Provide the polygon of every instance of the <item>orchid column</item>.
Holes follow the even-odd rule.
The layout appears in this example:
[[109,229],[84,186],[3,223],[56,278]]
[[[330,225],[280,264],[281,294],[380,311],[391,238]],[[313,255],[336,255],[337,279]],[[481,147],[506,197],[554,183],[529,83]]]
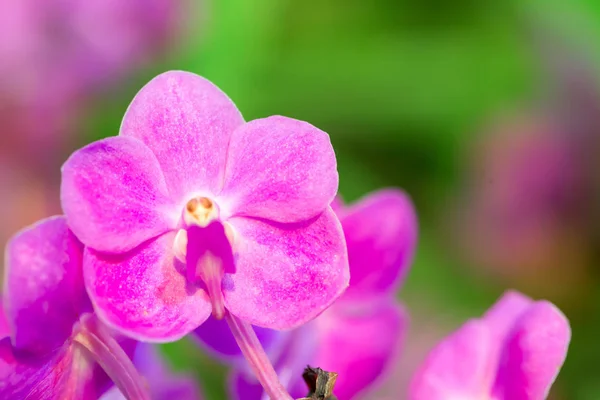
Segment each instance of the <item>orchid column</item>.
[[84,254],[84,275],[89,295],[100,318],[118,331],[142,341],[166,342],[179,339],[203,323],[211,313],[218,318],[227,318],[243,351],[271,398],[287,398],[249,324],[275,329],[291,329],[308,322],[329,306],[348,287],[349,275],[346,247],[340,223],[329,205],[337,192],[338,179],[335,156],[327,134],[307,123],[283,117],[271,117],[246,123],[230,99],[209,81],[190,73],[168,72],[157,77],[142,89],[129,107],[118,136],[95,142],[74,153],[64,165],[61,198],[69,226],[86,247]]

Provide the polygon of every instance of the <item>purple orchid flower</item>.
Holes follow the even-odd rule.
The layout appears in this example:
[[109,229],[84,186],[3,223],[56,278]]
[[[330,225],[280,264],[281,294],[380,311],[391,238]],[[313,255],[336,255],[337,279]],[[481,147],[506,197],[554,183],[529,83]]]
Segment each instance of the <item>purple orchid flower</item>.
[[[198,386],[195,380],[191,377],[173,374],[165,364],[154,345],[139,343],[136,348],[133,360],[138,370],[144,377],[148,385],[152,400],[198,400],[202,399]],[[100,400],[125,400],[125,398],[116,386],[102,396]]]
[[[110,377],[120,386],[130,399],[146,399],[144,392],[135,385],[137,374],[128,356],[108,331],[95,317],[84,289],[81,264],[83,246],[68,229],[64,217],[51,217],[19,232],[7,245],[3,301],[5,323],[0,333],[0,398],[7,399],[33,398],[38,399],[97,399],[110,385]],[[130,340],[121,343],[131,350],[136,342]]]
[[[84,254],[84,274],[89,295],[98,313],[109,325],[134,338],[149,341],[169,341],[178,339],[193,330],[208,318],[212,311],[219,313],[225,308],[240,318],[259,326],[282,329],[296,327],[312,319],[330,305],[346,288],[349,278],[345,244],[340,224],[329,205],[336,193],[338,180],[335,157],[327,134],[307,123],[283,117],[271,117],[246,123],[232,102],[215,86],[199,76],[185,72],[168,72],[157,77],[144,87],[132,102],[122,123],[120,135],[95,142],[75,152],[63,166],[61,200],[70,227],[86,247]],[[209,268],[186,267],[187,229],[196,226],[206,226],[213,220],[221,221],[236,256],[235,265],[229,259],[222,276],[206,277]]]
[[86,247],[83,264],[87,290],[98,316],[110,326],[124,334],[142,341],[170,341],[178,339],[195,329],[212,314],[217,318],[226,318],[238,342],[254,367],[273,376],[267,356],[254,357],[255,346],[261,347],[249,324],[278,329],[294,328],[312,319],[328,307],[347,288],[349,276],[346,248],[341,226],[329,204],[336,194],[338,182],[335,157],[328,135],[308,123],[279,116],[245,122],[232,101],[212,83],[192,73],[173,71],[157,76],[138,93],[125,115],[119,135],[93,143],[74,153],[62,168],[61,200],[70,228]]
[[412,380],[409,400],[481,399],[486,398],[497,400],[537,400],[545,398],[565,359],[571,335],[569,324],[565,316],[552,304],[546,301],[536,301],[516,292],[507,292],[482,318],[471,320],[433,349]]
[[[407,316],[395,300],[395,294],[405,275],[411,262],[417,238],[417,223],[414,209],[409,199],[401,191],[390,189],[377,192],[346,209],[338,200],[334,206],[342,224],[348,248],[351,275],[352,279],[349,288],[334,304],[313,321],[291,332],[257,331],[275,363],[275,369],[292,396],[303,397],[308,392],[299,372],[308,364],[339,373],[335,390],[336,397],[342,400],[350,399],[375,383],[384,372],[397,351],[398,340],[404,333],[407,323]],[[234,357],[239,352],[234,346],[222,323],[213,319],[209,325],[198,328],[195,333],[205,347],[227,361],[233,361],[237,369],[231,379],[233,395],[241,399],[260,399],[264,392],[258,383]]]

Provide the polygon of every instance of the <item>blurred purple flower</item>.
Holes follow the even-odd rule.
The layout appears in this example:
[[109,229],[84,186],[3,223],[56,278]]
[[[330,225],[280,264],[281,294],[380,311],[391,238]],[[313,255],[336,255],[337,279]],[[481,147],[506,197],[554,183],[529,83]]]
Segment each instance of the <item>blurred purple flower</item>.
[[[245,122],[232,101],[209,81],[191,73],[172,71],[156,77],[139,92],[126,113],[119,135],[93,143],[74,153],[63,166],[61,200],[70,228],[85,245],[84,268],[87,289],[97,313],[106,323],[132,337],[147,341],[168,341],[178,339],[202,324],[212,312],[221,317],[225,307],[233,315],[253,324],[273,328],[294,328],[313,318],[330,305],[347,287],[349,275],[345,243],[339,221],[329,206],[337,190],[338,179],[335,156],[327,134],[307,123],[279,116]],[[185,266],[189,227],[205,227],[216,220],[228,239],[217,245],[220,254],[199,254],[197,264]],[[235,262],[224,259],[223,243],[235,254]]]
[[[109,373],[118,385],[124,380],[133,379],[137,376],[128,355],[120,346],[131,353],[136,343],[125,339],[119,342],[96,320],[84,287],[82,273],[82,245],[69,230],[64,217],[58,216],[43,220],[23,230],[13,237],[7,245],[3,300],[5,322],[0,327],[0,398],[63,399],[67,398],[96,399],[110,386]],[[135,383],[122,386],[130,394],[137,394]]]
[[[342,224],[347,243],[351,273],[351,284],[344,294],[328,309],[313,321],[291,332],[279,332],[260,330],[257,335],[266,341],[281,382],[286,385],[292,396],[301,397],[307,394],[307,389],[301,377],[301,372],[308,364],[339,373],[335,393],[340,400],[349,399],[374,384],[394,357],[408,322],[404,310],[395,302],[395,294],[410,266],[417,238],[417,223],[414,209],[410,201],[402,192],[389,189],[372,194],[349,208],[342,207],[339,202],[333,203]],[[228,361],[236,352],[233,340],[229,339],[225,329],[219,326],[220,322],[212,321],[208,327],[201,327],[195,331],[201,342],[213,352],[224,354]],[[238,370],[231,378],[232,392],[239,399],[260,399],[263,394],[262,388],[248,371],[237,363]]]
[[[148,384],[152,400],[198,400],[202,399],[197,383],[192,377],[177,375],[171,372],[160,355],[157,350],[153,345],[140,343],[136,347],[133,360],[138,370],[143,376]],[[126,400],[117,387],[113,387],[102,396],[100,400]]]
[[46,155],[49,145],[55,144],[57,135],[66,130],[70,111],[77,106],[80,99],[86,92],[114,79],[141,62],[153,51],[176,29],[182,5],[180,1],[160,0],[10,0],[3,2],[0,17],[0,122],[5,133],[1,136],[0,147],[13,152],[15,146],[28,147],[38,155]]
[[73,346],[71,340],[75,326],[83,313],[91,311],[90,304],[86,297],[81,274],[81,245],[68,230],[64,217],[52,217],[22,231],[13,238],[7,246],[3,301],[7,326],[1,333],[4,338],[0,343],[0,398],[25,398],[27,394],[40,399],[60,399],[74,397],[85,399],[96,399],[100,391],[109,385],[108,377],[98,369],[94,369],[94,364],[80,347]]
[[516,292],[507,292],[482,318],[471,320],[433,349],[413,379],[410,390],[410,400],[446,400],[451,398],[472,399],[492,398],[499,400],[537,400],[545,398],[565,359],[571,335],[569,324],[565,316],[552,304],[546,301],[534,301]]
[[[500,276],[511,285],[520,286],[528,283],[530,289],[544,285],[553,292],[546,290],[543,294],[556,296],[556,292],[565,290],[574,285],[564,285],[565,280],[573,282],[582,276],[574,269],[564,270],[563,265],[586,265],[580,261],[586,255],[584,235],[590,230],[585,227],[589,222],[589,189],[586,185],[585,165],[574,145],[573,138],[562,133],[559,125],[546,121],[525,119],[499,125],[477,150],[475,163],[477,174],[472,181],[473,190],[464,204],[458,222],[463,249],[474,265],[484,266],[495,276]],[[547,278],[541,283],[538,278],[542,270]]]

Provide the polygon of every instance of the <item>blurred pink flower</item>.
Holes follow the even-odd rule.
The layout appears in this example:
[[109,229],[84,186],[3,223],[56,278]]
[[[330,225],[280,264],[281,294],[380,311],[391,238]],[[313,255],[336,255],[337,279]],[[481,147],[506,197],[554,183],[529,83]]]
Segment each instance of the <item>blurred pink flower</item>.
[[63,135],[68,128],[69,118],[83,96],[120,76],[126,71],[139,64],[161,45],[176,28],[182,5],[179,0],[6,0],[0,7],[0,126],[3,132],[0,136],[0,148],[10,155],[17,148],[31,154],[46,156],[50,145],[57,145],[57,135]]
[[552,304],[546,301],[534,301],[516,292],[508,292],[480,319],[470,320],[457,331],[445,339],[432,350],[411,382],[409,400],[444,400],[453,399],[476,400],[486,398],[497,400],[539,400],[545,398],[565,359],[571,336],[569,323],[565,316]]
[[[575,282],[582,278],[582,270],[576,267],[585,264],[590,207],[590,188],[586,185],[588,173],[574,141],[562,132],[559,125],[539,119],[524,119],[501,124],[487,136],[476,150],[475,161],[472,166],[475,174],[470,181],[470,188],[457,222],[461,247],[472,264],[496,277],[502,277],[508,285],[521,287],[540,295],[556,297],[573,285],[564,285],[564,281]],[[542,270],[545,276],[544,280],[537,279]],[[575,267],[566,270],[562,267],[567,264]]]

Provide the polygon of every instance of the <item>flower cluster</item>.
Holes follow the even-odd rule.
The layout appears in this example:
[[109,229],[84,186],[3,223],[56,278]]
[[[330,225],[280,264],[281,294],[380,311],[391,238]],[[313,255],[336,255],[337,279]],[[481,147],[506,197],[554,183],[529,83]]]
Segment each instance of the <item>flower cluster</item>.
[[[5,314],[1,320],[0,399],[198,399],[200,393],[191,380],[170,375],[149,343],[175,341],[191,333],[205,349],[232,364],[231,395],[241,399],[287,399],[304,397],[308,391],[301,377],[307,363],[333,372],[334,393],[340,400],[354,398],[378,382],[398,354],[409,316],[394,297],[411,264],[417,240],[416,213],[406,194],[393,188],[371,194],[349,207],[336,198],[338,179],[335,155],[327,134],[308,123],[280,116],[246,122],[231,100],[209,81],[191,73],[175,71],[161,74],[144,87],[129,106],[118,136],[97,141],[73,153],[62,167],[61,200],[64,215],[44,220],[16,234],[7,247],[3,300]],[[570,334],[567,320],[554,306],[510,292],[481,319],[470,322],[435,348],[413,380],[410,395],[414,400],[464,398],[541,399],[547,392],[566,355]]]

